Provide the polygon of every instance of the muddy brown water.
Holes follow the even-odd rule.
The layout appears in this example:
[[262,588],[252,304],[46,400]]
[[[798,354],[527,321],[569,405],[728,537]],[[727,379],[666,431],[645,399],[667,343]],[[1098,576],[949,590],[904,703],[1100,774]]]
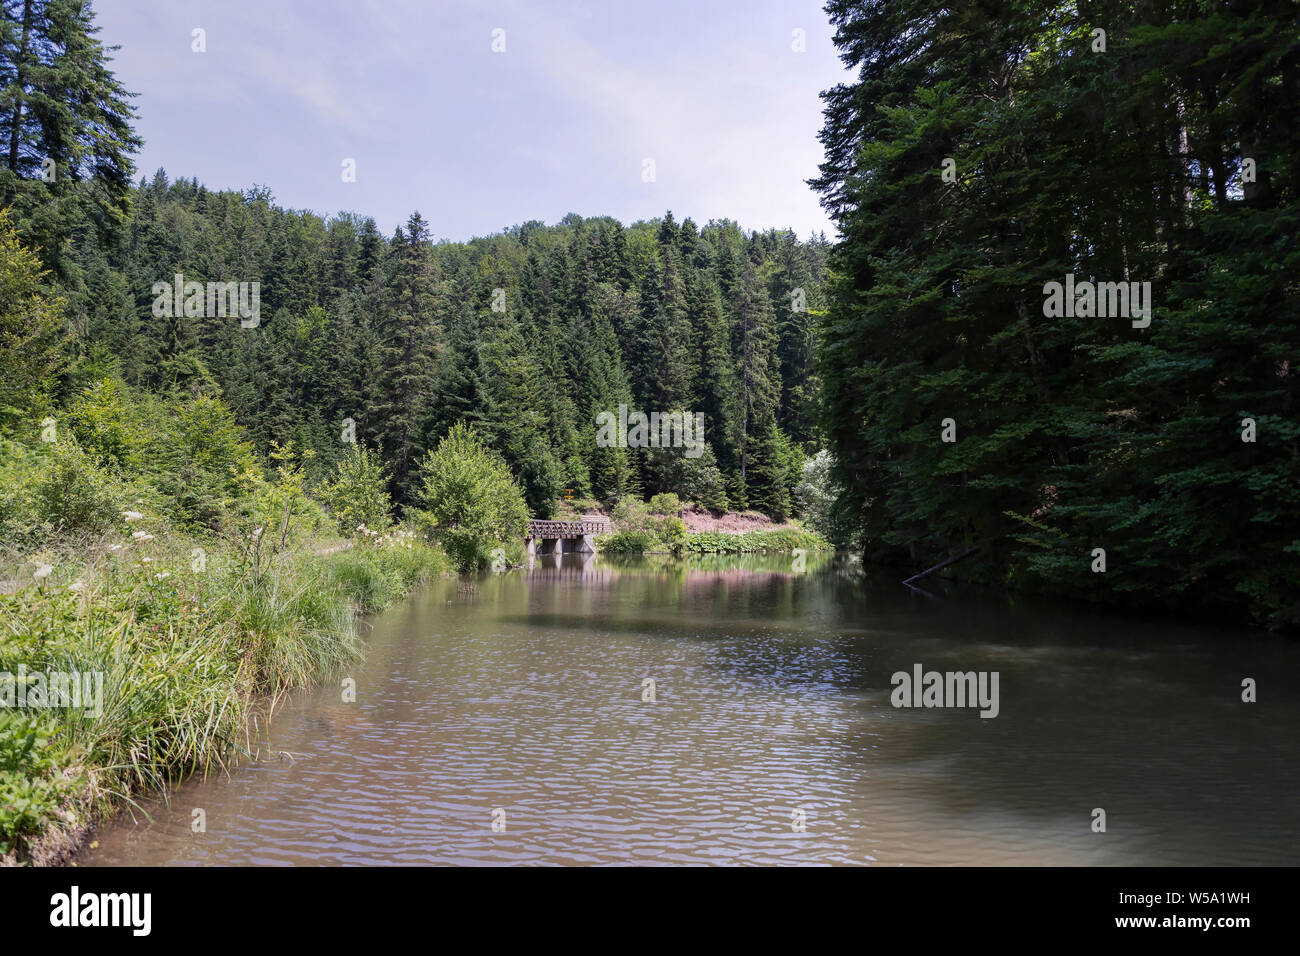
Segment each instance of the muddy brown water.
[[[913,592],[888,577],[870,582],[844,561],[811,562],[798,574],[787,556],[620,560],[567,554],[539,559],[532,570],[436,583],[369,622],[367,659],[353,670],[357,701],[345,704],[339,683],[296,694],[278,713],[257,758],[226,774],[191,781],[100,829],[78,865],[499,864],[1047,864],[1124,865],[1289,864],[1299,843],[1300,645],[1242,629],[1155,621],[1054,606],[1007,602],[981,591]],[[999,672],[999,713],[989,720],[970,708],[895,708],[891,675],[918,665],[926,670]],[[1258,703],[1241,702],[1241,680],[1258,680]],[[1106,811],[1106,832],[1093,832],[1096,808]],[[198,809],[206,828],[193,832]]]

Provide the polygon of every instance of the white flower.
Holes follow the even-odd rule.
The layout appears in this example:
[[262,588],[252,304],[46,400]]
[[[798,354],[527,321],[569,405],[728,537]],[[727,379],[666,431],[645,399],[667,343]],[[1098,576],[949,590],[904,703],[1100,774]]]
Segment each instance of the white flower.
[[143,518],[143,514],[139,512],[127,510],[122,513],[127,522],[134,522]]
[[261,526],[252,533],[252,537],[255,539],[259,538],[262,533],[264,529]]
[[109,547],[107,551],[113,552],[121,550],[123,548],[123,544],[117,543],[119,544],[114,544]]
[[170,572],[163,571],[155,575],[155,579],[159,580],[164,579],[170,576]]
[[136,531],[132,533],[132,538],[138,541],[143,541],[152,540],[154,536],[153,535],[143,531]]
[[47,564],[38,565],[33,575],[36,580],[41,580],[49,576],[52,572],[54,566]]
[[142,562],[146,563],[150,563],[152,559],[149,557],[142,557]]
[[68,586],[69,590],[76,592],[82,591],[86,588],[85,582],[80,579],[78,579]]

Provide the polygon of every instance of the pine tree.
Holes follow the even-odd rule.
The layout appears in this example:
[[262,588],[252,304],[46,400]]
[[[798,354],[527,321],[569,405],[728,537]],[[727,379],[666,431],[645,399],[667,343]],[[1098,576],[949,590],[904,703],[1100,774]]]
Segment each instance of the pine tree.
[[1,0],[0,11],[0,143],[5,159],[0,171],[0,206],[13,207],[21,241],[37,249],[48,267],[61,279],[72,279],[63,246],[83,221],[92,224],[106,240],[129,210],[129,192],[134,171],[131,156],[143,143],[130,126],[135,115],[127,92],[109,69],[109,52],[98,42],[90,4],[84,0]]

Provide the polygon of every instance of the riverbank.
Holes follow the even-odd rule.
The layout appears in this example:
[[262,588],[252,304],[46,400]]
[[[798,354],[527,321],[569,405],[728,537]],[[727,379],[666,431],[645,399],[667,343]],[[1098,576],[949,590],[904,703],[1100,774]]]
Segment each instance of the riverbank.
[[283,692],[324,681],[361,658],[356,623],[361,613],[382,609],[431,577],[452,571],[444,553],[405,530],[363,536],[351,547],[346,539],[315,537],[263,547],[260,532],[244,543],[161,530],[107,536],[46,557],[44,564],[3,568],[7,593],[0,595],[5,625],[0,637],[0,675],[12,674],[9,693],[21,693],[25,707],[0,713],[0,865],[48,865],[66,862],[90,837],[94,826],[145,793],[165,790],[187,776],[220,770],[257,750],[257,738]]
[[623,498],[608,510],[588,501],[581,510],[561,506],[558,511],[563,520],[602,517],[611,522],[611,533],[596,536],[596,550],[610,554],[752,554],[834,550],[833,546],[824,536],[796,521],[777,522],[759,512],[711,511],[689,502],[683,504],[676,494],[663,494],[644,502],[630,496]]

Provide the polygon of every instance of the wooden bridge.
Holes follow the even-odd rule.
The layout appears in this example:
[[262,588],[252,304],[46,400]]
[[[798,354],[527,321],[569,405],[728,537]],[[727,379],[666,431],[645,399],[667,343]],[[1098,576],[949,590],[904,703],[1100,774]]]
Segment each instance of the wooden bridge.
[[[530,520],[526,544],[527,555],[564,553],[564,542],[570,540],[577,543],[569,548],[570,552],[595,553],[594,536],[611,531],[611,527],[608,518],[601,517],[570,521]],[[538,541],[542,544],[539,550]]]

